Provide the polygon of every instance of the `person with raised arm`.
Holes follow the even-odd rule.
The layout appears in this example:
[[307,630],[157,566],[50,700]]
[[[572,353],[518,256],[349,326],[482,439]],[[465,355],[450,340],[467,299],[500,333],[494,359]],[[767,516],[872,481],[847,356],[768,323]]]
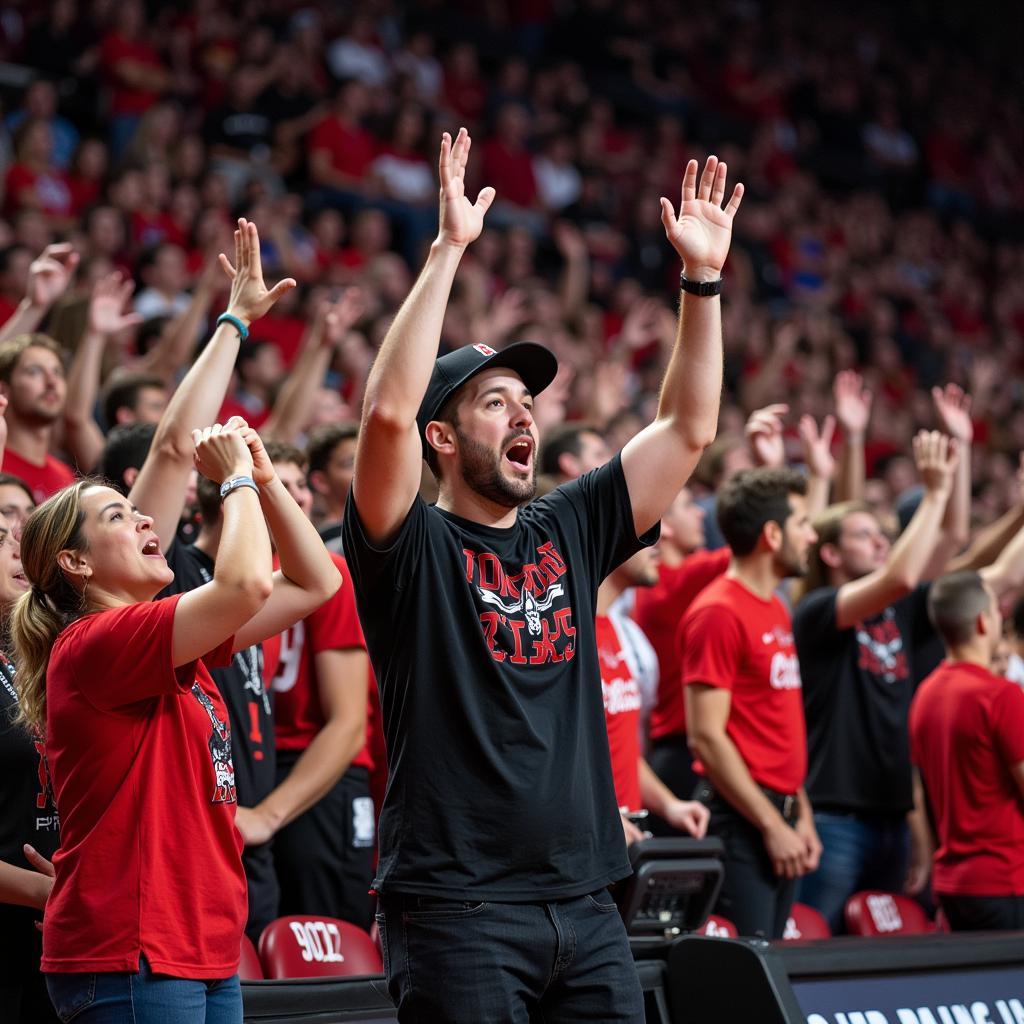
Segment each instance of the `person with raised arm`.
[[[314,609],[336,590],[341,580],[315,532],[276,476],[256,433],[238,419],[193,432],[196,467],[219,485],[224,508],[221,554],[210,582],[186,594],[154,600],[172,577],[151,519],[113,488],[88,478],[60,491],[34,512],[21,535],[22,566],[31,588],[16,603],[11,623],[21,721],[45,731],[47,755],[61,826],[62,847],[54,857],[55,879],[44,920],[42,968],[57,1016],[90,1022],[166,1020],[166,1013],[187,1024],[236,1024],[243,1018],[237,971],[246,906],[240,839],[234,823],[236,796],[228,714],[208,669]],[[272,574],[269,530],[274,530],[283,571]]]
[[[538,439],[533,400],[556,376],[556,360],[543,346],[522,342],[498,351],[481,342],[437,358],[443,317],[460,259],[480,232],[495,191],[486,186],[473,203],[463,191],[471,140],[464,129],[440,142],[440,226],[425,266],[385,338],[367,383],[352,487],[345,516],[344,541],[370,657],[379,682],[390,775],[379,831],[380,858],[375,882],[389,988],[401,1021],[501,1022],[527,1017],[642,1022],[643,1000],[623,924],[605,887],[630,873],[609,762],[595,633],[597,587],[609,572],[657,535],[658,521],[715,435],[722,375],[721,276],[743,190],[738,184],[726,204],[726,166],[711,156],[699,178],[696,160],[685,167],[679,215],[664,197],[660,207],[666,234],[682,260],[680,325],[654,419],[611,462],[534,500]],[[439,503],[428,507],[418,496],[423,457],[439,480]]]

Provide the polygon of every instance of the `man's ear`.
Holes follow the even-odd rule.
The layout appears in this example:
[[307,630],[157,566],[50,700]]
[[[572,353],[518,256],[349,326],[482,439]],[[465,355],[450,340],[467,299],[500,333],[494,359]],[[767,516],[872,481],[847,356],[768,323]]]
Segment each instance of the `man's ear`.
[[136,467],[128,467],[123,471],[122,476],[123,483],[130,492],[139,474],[139,469]]
[[842,563],[842,557],[837,545],[830,542],[822,545],[819,550],[820,556],[824,565],[829,568],[840,568]]
[[323,470],[314,470],[308,474],[308,482],[312,490],[319,496],[326,496],[328,493],[328,488]]
[[454,428],[451,424],[440,421],[430,421],[426,427],[425,434],[428,444],[440,454],[454,454],[456,449]]
[[579,459],[570,452],[564,452],[559,455],[557,462],[559,471],[564,477],[571,479],[576,479],[581,475],[579,469]]
[[759,544],[763,544],[769,551],[775,553],[781,550],[783,543],[783,531],[781,526],[772,519],[763,525]]

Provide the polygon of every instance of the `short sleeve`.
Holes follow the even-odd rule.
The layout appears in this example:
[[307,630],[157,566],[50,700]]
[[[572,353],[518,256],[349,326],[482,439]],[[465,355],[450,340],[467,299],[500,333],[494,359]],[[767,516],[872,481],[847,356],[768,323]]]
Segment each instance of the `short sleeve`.
[[740,623],[728,610],[718,605],[706,605],[692,611],[684,620],[677,636],[677,643],[681,644],[682,685],[703,684],[732,691],[739,665],[739,654],[742,648],[743,632]]
[[794,611],[793,618],[793,632],[798,651],[812,651],[831,647],[835,644],[838,588],[832,587],[824,587],[812,591],[799,602]]
[[334,561],[342,575],[342,584],[332,597],[306,618],[307,636],[311,654],[315,655],[326,650],[365,649],[365,642],[357,612],[351,577],[344,559],[336,557]]
[[176,607],[181,595],[175,595],[164,599],[134,604],[88,616],[72,624],[57,640],[48,673],[48,683],[52,675],[69,671],[82,694],[95,706],[103,710],[111,710],[145,699],[187,691],[195,680],[195,662],[175,669],[172,659],[173,622]]
[[595,585],[640,549],[656,542],[660,534],[660,522],[640,537],[636,535],[631,502],[621,463],[621,456],[617,453],[608,463],[574,480],[562,485],[530,506],[528,511],[552,512],[564,528],[573,519],[578,525],[581,548],[588,553]]
[[370,601],[377,599],[386,607],[391,607],[395,591],[403,589],[413,577],[421,562],[420,555],[426,539],[426,520],[428,512],[426,503],[417,495],[394,539],[386,548],[376,548],[366,536],[354,497],[354,489],[350,489],[343,521],[343,547],[351,576],[361,594],[365,594]]
[[1010,768],[1024,761],[1024,690],[1012,683],[1007,683],[993,702],[992,711],[992,725],[995,748],[1004,764]]

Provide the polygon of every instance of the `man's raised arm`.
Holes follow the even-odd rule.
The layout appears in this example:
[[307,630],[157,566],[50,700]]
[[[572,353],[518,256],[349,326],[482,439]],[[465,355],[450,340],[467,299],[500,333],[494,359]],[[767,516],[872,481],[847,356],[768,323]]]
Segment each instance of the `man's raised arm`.
[[481,234],[484,216],[496,193],[489,187],[482,189],[474,205],[465,195],[464,174],[472,140],[463,128],[453,142],[448,133],[443,134],[439,159],[440,187],[439,231],[420,276],[389,329],[369,375],[365,394],[353,484],[353,494],[366,535],[372,543],[383,546],[397,531],[411,507],[421,480],[422,444],[415,421],[437,357],[444,315],[455,274],[466,246]]
[[[721,303],[716,289],[712,295],[701,295],[683,290],[678,333],[662,386],[656,420],[624,446],[622,463],[638,535],[653,527],[689,477],[702,452],[716,435],[722,377]],[[727,205],[723,208],[727,167],[711,155],[697,184],[697,161],[688,162],[682,184],[682,201],[678,218],[669,200],[661,198],[662,220],[668,238],[682,259],[687,289],[719,280],[730,247],[733,219],[743,197],[743,184],[737,184]]]

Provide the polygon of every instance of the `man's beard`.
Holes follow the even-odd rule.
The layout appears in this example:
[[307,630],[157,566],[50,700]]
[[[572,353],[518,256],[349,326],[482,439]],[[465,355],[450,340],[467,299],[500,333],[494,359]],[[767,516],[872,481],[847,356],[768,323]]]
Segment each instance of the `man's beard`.
[[809,561],[806,554],[802,561],[797,552],[786,540],[775,558],[776,573],[782,578],[802,578],[806,576],[809,570]]
[[480,496],[502,507],[515,508],[533,499],[536,493],[537,462],[535,458],[531,476],[524,480],[506,478],[501,471],[501,454],[497,455],[485,445],[469,437],[456,426],[455,431],[459,444],[461,474],[465,483]]

